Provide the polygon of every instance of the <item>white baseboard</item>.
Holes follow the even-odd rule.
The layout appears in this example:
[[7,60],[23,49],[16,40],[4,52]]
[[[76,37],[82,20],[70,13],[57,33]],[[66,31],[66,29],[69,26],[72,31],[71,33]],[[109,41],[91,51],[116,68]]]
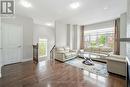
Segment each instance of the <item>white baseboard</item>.
[[0,79],[2,77],[1,72],[0,70]]
[[0,65],[0,79],[2,77],[1,73],[2,65]]
[[0,79],[2,76],[1,75],[1,71],[0,74]]
[[49,60],[50,59],[46,56],[47,57],[42,57],[38,58],[39,63],[41,61]]
[[28,58],[26,59],[22,59],[21,63],[22,62],[31,61],[34,59],[32,58]]

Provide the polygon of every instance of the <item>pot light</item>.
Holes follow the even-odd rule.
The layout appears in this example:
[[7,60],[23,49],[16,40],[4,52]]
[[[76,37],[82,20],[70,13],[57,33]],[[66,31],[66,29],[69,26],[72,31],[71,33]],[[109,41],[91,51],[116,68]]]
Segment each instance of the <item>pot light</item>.
[[107,6],[103,8],[105,9],[103,10],[106,10],[110,8]]
[[49,22],[45,23],[46,26],[53,26],[53,24]]
[[33,5],[29,2],[25,0],[21,0],[21,2],[20,2],[22,6],[26,7],[27,8],[33,7],[31,6]]
[[78,2],[73,2],[75,3],[71,3],[70,6],[72,9],[76,9],[76,8],[80,7],[80,3]]

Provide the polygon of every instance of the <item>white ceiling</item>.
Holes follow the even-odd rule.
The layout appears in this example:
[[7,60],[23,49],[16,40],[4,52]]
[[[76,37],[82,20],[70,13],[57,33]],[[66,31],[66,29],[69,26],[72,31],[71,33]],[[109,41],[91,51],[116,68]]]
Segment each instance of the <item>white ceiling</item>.
[[[80,25],[86,24],[90,24],[103,21],[110,20],[119,17],[121,13],[122,13],[126,12],[126,8],[127,2],[126,0],[25,0],[32,4],[32,8],[27,8],[23,7],[20,3],[20,0],[16,0],[16,14],[22,15],[25,16],[31,17],[33,18],[35,22],[39,23],[44,24],[47,22],[53,22],[58,20],[59,21],[64,23],[77,24],[82,24]],[[79,1],[81,5],[80,6],[79,8],[74,10],[69,7],[70,4],[75,1]],[[109,8],[105,10],[104,9],[104,8]]]

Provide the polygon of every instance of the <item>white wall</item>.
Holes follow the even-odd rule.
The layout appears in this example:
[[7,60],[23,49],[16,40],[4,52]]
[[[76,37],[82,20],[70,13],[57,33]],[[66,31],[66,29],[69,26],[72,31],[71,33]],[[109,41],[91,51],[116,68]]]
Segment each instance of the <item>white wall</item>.
[[80,38],[81,40],[80,36],[81,36],[80,32],[81,26],[77,26],[77,36],[76,34],[77,38],[77,49],[80,49],[80,40],[81,42]]
[[56,30],[56,47],[70,47],[70,49],[76,49],[76,50],[80,48],[80,26],[78,25],[65,24],[56,22],[56,28],[55,26]]
[[[1,26],[0,29],[0,79],[1,77],[1,72],[2,62],[1,49],[2,48],[1,45]],[[0,19],[0,27],[1,25],[1,17]]]
[[48,27],[42,25],[36,24],[34,24],[33,37],[33,43],[34,45],[38,43],[39,39],[39,38],[44,39],[48,39],[48,48],[47,51],[48,49],[47,54],[47,58],[50,58],[50,51],[55,44],[55,37],[54,32],[54,28]]
[[80,49],[80,26],[76,25],[67,24],[67,46],[71,48],[69,49],[77,49],[75,50]]
[[[120,20],[120,38],[126,38],[127,36],[127,13],[123,13],[122,15],[121,13]],[[126,56],[126,42],[120,42],[120,55]]]
[[85,25],[84,29],[87,30],[93,30],[106,28],[113,27],[114,25],[114,21],[112,20],[108,21],[102,22],[101,23],[97,23],[89,25]]
[[73,34],[73,45],[72,43],[73,49],[78,50],[76,49],[80,49],[80,26],[76,25],[73,25],[73,32],[72,30]]
[[23,57],[22,61],[26,61],[32,59],[32,52],[33,38],[33,20],[30,18],[20,16],[16,16],[13,18],[2,18],[2,22],[6,23],[17,24],[24,26],[23,27]]
[[[127,9],[128,7],[127,11],[128,15],[127,13],[127,38],[130,38],[130,0],[128,0],[127,5],[128,3],[127,7],[128,5]],[[130,42],[128,42],[127,45],[127,55],[130,61]]]
[[[130,38],[130,0],[127,0],[127,37]],[[128,42],[127,45],[127,55],[129,59],[128,66],[128,67],[129,71],[128,69],[129,75],[129,81],[128,82],[130,82],[130,46],[130,42]],[[129,84],[129,86],[127,87],[130,87],[130,83]]]
[[67,46],[67,24],[64,24],[59,22],[55,22],[55,29],[56,33],[55,31],[56,35],[55,33],[56,37],[55,35],[56,39],[56,47],[63,47]]
[[[130,24],[130,0],[126,0],[128,1],[127,4],[127,11],[129,19],[128,17],[129,20],[129,23],[127,24]],[[129,27],[129,29],[130,29],[130,28]]]
[[69,24],[67,24],[67,46],[71,48],[69,49],[73,49],[73,26]]

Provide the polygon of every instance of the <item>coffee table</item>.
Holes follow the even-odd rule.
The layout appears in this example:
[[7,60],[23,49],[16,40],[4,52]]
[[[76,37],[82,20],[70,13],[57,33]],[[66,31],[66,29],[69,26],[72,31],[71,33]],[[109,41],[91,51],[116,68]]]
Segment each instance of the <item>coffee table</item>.
[[96,60],[96,58],[100,58],[100,56],[92,54],[89,52],[84,52],[79,55],[80,58],[84,58],[85,60],[83,62],[84,64],[89,65],[94,65],[93,61],[91,61],[95,58]]

